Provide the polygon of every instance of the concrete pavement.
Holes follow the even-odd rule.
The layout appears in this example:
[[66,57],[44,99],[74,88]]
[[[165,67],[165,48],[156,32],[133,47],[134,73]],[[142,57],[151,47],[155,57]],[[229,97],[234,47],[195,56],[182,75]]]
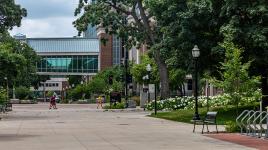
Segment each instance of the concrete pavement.
[[139,112],[131,111],[118,111],[114,112],[99,110],[95,109],[97,105],[58,105],[58,110],[48,110],[48,104],[36,104],[34,105],[14,105],[14,111],[2,115],[3,118],[0,122],[0,149],[15,150],[191,150],[195,149],[202,150],[224,150],[228,149],[237,150],[250,150],[250,148],[210,138],[197,133],[192,133],[192,125],[153,118],[145,117],[148,113],[140,111]]

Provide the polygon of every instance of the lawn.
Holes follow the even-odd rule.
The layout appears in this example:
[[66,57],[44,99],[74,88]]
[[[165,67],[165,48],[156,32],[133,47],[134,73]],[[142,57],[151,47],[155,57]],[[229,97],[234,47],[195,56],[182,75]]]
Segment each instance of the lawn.
[[[180,122],[191,123],[192,117],[193,119],[194,110],[186,110],[180,109],[182,110],[178,110],[169,112],[158,112],[156,116],[155,116],[153,112],[150,116],[153,117],[176,121]],[[212,108],[208,111],[216,111],[218,112],[217,119],[217,123],[221,125],[224,125],[226,121],[235,121],[237,115],[236,114],[236,108],[232,106],[225,106],[227,107]],[[241,113],[242,111],[247,109],[250,110],[254,109],[254,110],[258,108],[258,106],[254,105],[250,105],[252,106],[240,106],[238,112]],[[199,112],[201,119],[203,119],[207,111],[207,109],[205,108],[199,108]]]

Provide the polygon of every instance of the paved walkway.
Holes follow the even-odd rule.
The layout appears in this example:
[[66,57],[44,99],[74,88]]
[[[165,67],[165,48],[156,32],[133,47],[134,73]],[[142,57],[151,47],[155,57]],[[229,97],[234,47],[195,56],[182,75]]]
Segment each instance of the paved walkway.
[[196,149],[201,150],[224,150],[228,149],[237,150],[250,150],[250,148],[204,136],[198,133],[192,133],[192,125],[147,117],[147,112],[120,111],[116,112],[109,112],[95,109],[96,105],[59,105],[57,110],[48,110],[48,104],[37,104],[35,105],[15,105],[13,111],[3,115],[3,119],[0,122],[0,149],[15,150],[188,150]]

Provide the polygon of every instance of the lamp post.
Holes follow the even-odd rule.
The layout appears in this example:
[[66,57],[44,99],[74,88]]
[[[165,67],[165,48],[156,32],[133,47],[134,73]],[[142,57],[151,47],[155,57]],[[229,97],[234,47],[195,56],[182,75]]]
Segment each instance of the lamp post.
[[[146,69],[146,70],[148,73],[148,80],[150,86],[150,82],[151,76],[150,76],[152,69],[152,68],[150,64],[147,64]],[[157,113],[157,108],[156,95],[156,87],[153,88],[155,88],[154,93],[155,91],[155,99],[154,104],[155,110],[154,108],[155,112],[155,116]],[[150,98],[150,90],[148,90],[148,94]]]
[[8,91],[8,87],[9,89],[8,84],[8,78],[6,77],[3,78],[6,80],[7,88],[6,86],[6,90],[7,96],[6,94],[6,99],[8,102],[8,94],[9,96]]
[[198,111],[198,78],[197,80],[198,76],[198,70],[197,72],[198,66],[197,67],[198,63],[197,65],[198,58],[200,55],[200,50],[196,44],[192,50],[192,55],[194,59],[195,65],[195,89],[194,93],[195,99],[195,113],[193,119],[194,120],[200,120],[200,117]]

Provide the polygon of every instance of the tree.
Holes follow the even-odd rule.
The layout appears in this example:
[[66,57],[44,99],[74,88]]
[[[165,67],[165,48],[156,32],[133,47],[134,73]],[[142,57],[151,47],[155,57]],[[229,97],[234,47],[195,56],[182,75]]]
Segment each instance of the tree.
[[[262,94],[264,95],[268,95],[268,85],[267,81],[268,75],[268,51],[267,53],[268,45],[268,41],[267,37],[268,33],[268,0],[260,0],[256,1],[246,0],[241,1],[239,0],[233,0],[231,1],[225,0],[223,5],[221,9],[221,16],[225,16],[226,20],[225,24],[222,25],[221,30],[221,34],[223,34],[225,39],[234,43],[239,46],[244,47],[245,51],[243,55],[246,60],[253,60],[250,70],[251,70],[251,74],[256,75],[261,75],[261,80]],[[268,96],[263,96],[262,100],[263,104],[263,107],[268,106]]]
[[[2,44],[2,49],[6,49],[11,54],[12,54],[23,57],[24,61],[25,61],[24,64],[16,64],[21,66],[16,70],[16,74],[13,73],[15,72],[2,72],[2,73],[7,74],[4,76],[8,76],[10,74],[11,74],[10,79],[11,77],[13,81],[12,85],[15,83],[17,85],[29,87],[38,85],[40,77],[36,74],[37,70],[36,65],[39,60],[40,62],[40,57],[38,57],[35,51],[25,43],[22,43],[16,40],[8,35],[4,34],[1,39],[0,42],[0,47]],[[11,70],[10,66],[6,65],[7,66],[2,66],[5,68]],[[0,75],[1,71],[0,69]]]
[[2,33],[13,28],[15,26],[20,26],[21,24],[21,19],[27,15],[26,9],[22,8],[21,7],[21,6],[17,4],[16,5],[14,0],[0,0],[0,33]]
[[3,84],[5,81],[4,77],[7,77],[10,85],[14,85],[13,84],[21,71],[24,69],[26,63],[26,59],[23,56],[12,52],[12,45],[8,44],[0,44],[0,80],[1,80]]
[[68,81],[70,85],[76,85],[80,84],[82,80],[82,76],[80,75],[75,75],[77,76],[71,75],[67,77],[70,79]]
[[94,1],[91,3],[86,0],[80,0],[79,5],[75,12],[75,16],[76,15],[83,13],[74,23],[75,27],[78,29],[79,33],[87,29],[88,24],[95,26],[99,26],[105,28],[106,33],[112,34],[116,34],[125,40],[124,44],[128,49],[132,46],[138,46],[142,44],[146,45],[150,51],[158,67],[161,83],[161,96],[164,98],[168,97],[169,92],[168,69],[165,60],[161,57],[161,53],[159,49],[155,48],[154,49],[154,45],[160,41],[162,37],[152,16],[147,6],[148,6],[149,1],[137,0],[130,1],[128,0],[102,0]]
[[176,91],[174,90],[179,90],[181,94],[181,96],[185,95],[185,89],[184,85],[186,76],[187,75],[185,70],[173,68],[169,71],[170,85],[171,90]]
[[139,64],[133,64],[133,66],[130,71],[133,76],[135,82],[136,81],[138,83],[142,84],[146,81],[143,80],[143,77],[147,75],[149,73],[146,71],[146,67],[149,63],[152,67],[152,71],[150,77],[151,79],[149,80],[153,83],[159,83],[159,78],[158,69],[156,64],[153,59],[149,58],[149,56],[147,55],[143,55],[141,58],[141,63]]
[[209,0],[195,0],[191,1],[183,0],[160,0],[162,1],[151,0],[149,6],[152,15],[156,18],[159,29],[163,35],[162,40],[155,46],[160,50],[164,57],[169,68],[178,68],[185,71],[191,75],[193,69],[192,60],[193,60],[191,51],[196,43],[200,49],[201,54],[199,58],[199,71],[202,76],[203,71],[209,70],[213,74],[217,74],[217,67],[220,61],[224,59],[224,52],[222,48],[218,46],[218,42],[222,42],[223,38],[220,34],[220,28],[226,18],[220,17],[221,1]]
[[252,95],[258,88],[260,78],[258,77],[250,77],[248,73],[249,68],[251,63],[251,61],[248,62],[243,64],[241,55],[243,51],[243,50],[238,48],[232,43],[224,42],[226,43],[221,44],[221,45],[226,51],[225,57],[226,57],[225,61],[221,63],[221,70],[223,71],[222,76],[222,80],[214,80],[214,85],[223,89],[225,93],[229,93],[232,98],[233,104],[235,104],[238,110],[238,106],[242,97],[247,97],[252,96]]

